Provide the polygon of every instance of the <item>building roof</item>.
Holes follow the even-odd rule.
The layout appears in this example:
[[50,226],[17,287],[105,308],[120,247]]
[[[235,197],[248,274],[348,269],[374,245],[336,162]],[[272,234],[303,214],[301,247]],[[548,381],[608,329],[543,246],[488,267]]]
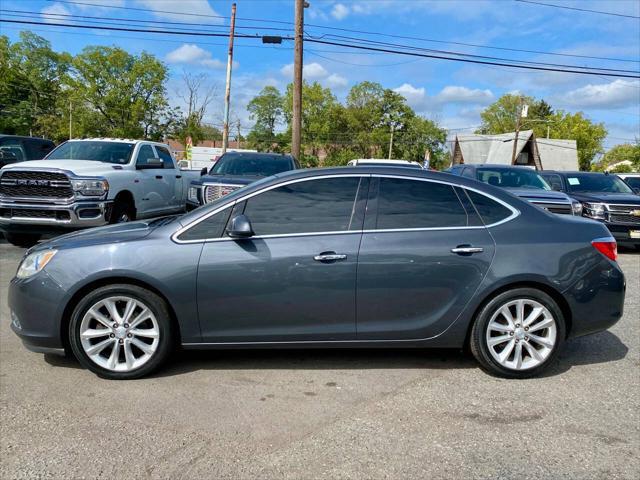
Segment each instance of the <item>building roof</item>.
[[542,165],[545,170],[574,171],[579,170],[579,164],[577,154],[577,144],[575,140],[554,139],[538,138],[536,142]]

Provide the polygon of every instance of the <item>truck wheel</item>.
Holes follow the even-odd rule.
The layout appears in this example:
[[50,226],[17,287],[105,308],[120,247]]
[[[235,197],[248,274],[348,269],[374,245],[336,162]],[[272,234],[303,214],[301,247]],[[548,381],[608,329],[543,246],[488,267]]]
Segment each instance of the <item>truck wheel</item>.
[[15,246],[25,248],[29,248],[33,246],[37,243],[41,236],[42,235],[37,234],[19,233],[5,233],[5,237],[9,243]]
[[109,223],[111,224],[124,223],[135,220],[135,211],[133,207],[128,203],[124,201],[120,200],[116,200],[113,207],[110,218]]

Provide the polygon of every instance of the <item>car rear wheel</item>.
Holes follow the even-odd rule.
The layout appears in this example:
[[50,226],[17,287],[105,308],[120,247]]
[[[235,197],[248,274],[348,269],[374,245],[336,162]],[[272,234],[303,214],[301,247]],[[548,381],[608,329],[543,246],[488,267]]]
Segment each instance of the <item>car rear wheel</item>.
[[33,246],[38,242],[42,235],[37,234],[19,233],[5,233],[6,239],[9,243],[15,246],[23,248],[29,248]]
[[472,329],[470,341],[471,351],[483,368],[493,374],[508,378],[527,378],[537,375],[547,368],[556,358],[565,337],[565,321],[561,311],[556,302],[548,295],[540,290],[528,288],[518,288],[498,295],[486,304],[477,316]]
[[72,351],[82,365],[102,377],[110,379],[134,379],[148,374],[160,366],[171,350],[171,327],[170,316],[165,301],[152,292],[140,287],[131,285],[114,285],[96,289],[83,298],[73,312],[69,332]]

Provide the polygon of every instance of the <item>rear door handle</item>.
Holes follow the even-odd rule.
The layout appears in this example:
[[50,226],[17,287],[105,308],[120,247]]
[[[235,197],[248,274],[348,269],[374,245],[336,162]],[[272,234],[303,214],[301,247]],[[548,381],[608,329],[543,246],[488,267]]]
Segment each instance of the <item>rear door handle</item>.
[[178,179],[182,178],[182,175],[176,175],[175,179],[176,178]]
[[158,179],[163,179],[163,176],[161,175],[156,175],[155,178]]
[[327,253],[322,253],[317,255],[313,257],[315,261],[324,262],[333,262],[347,259],[347,255],[343,254],[338,254],[334,252],[325,252]]
[[463,245],[459,246],[451,249],[451,252],[454,253],[463,255],[466,254],[480,253],[484,251],[485,250],[481,247],[475,247]]

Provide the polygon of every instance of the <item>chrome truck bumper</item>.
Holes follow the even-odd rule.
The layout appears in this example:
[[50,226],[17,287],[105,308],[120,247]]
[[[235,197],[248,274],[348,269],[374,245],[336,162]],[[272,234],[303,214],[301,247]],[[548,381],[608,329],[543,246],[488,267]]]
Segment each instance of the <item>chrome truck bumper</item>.
[[51,204],[17,202],[0,199],[0,231],[14,232],[23,231],[34,231],[39,230],[45,232],[54,229],[75,229],[99,226],[107,224],[113,201],[78,201],[68,204]]

